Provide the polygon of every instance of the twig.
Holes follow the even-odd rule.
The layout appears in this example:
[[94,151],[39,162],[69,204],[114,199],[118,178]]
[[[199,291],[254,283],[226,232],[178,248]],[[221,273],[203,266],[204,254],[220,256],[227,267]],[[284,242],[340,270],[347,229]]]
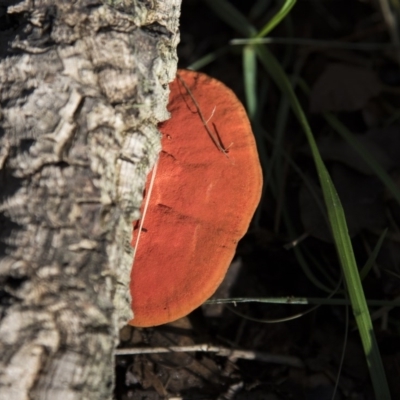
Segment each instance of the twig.
[[238,392],[239,392],[243,389],[244,385],[244,383],[245,382],[242,381],[238,382],[231,384],[225,392],[219,396],[217,400],[231,400],[235,398]]
[[399,50],[400,48],[399,44],[379,43],[368,42],[360,43],[353,43],[337,41],[332,41],[313,39],[289,38],[271,37],[269,38],[260,38],[238,39],[232,39],[230,42],[231,45],[263,44],[274,44],[291,45],[306,46],[328,48],[336,48],[362,51],[387,50]]
[[[350,305],[350,301],[342,298],[310,298],[292,297],[288,296],[286,297],[258,298],[239,298],[217,299],[212,299],[208,300],[204,303],[205,305],[214,304],[227,304],[250,303],[252,302],[257,303],[279,304],[306,305],[314,304],[325,305]],[[369,306],[400,307],[400,298],[396,298],[393,300],[367,300],[367,303]]]
[[183,352],[201,352],[216,353],[217,356],[228,357],[231,359],[237,359],[256,360],[268,363],[272,363],[285,365],[300,368],[304,368],[304,364],[298,357],[271,354],[263,352],[246,350],[236,350],[223,347],[204,344],[196,344],[198,345],[184,346],[156,347],[152,348],[128,348],[116,349],[114,353],[116,356],[125,355],[151,354]]

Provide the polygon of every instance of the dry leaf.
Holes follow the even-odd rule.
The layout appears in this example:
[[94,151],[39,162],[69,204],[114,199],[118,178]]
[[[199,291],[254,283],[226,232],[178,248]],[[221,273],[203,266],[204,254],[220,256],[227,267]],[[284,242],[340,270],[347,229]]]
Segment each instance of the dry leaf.
[[[383,185],[379,182],[377,178],[360,174],[340,164],[336,164],[331,167],[331,176],[340,198],[345,212],[349,233],[351,237],[357,235],[362,229],[379,230],[383,228],[386,224],[386,220],[383,197]],[[332,242],[332,236],[325,219],[316,202],[304,184],[303,183],[299,196],[301,215],[302,222],[307,232],[323,241]],[[315,191],[320,198],[320,201],[323,202],[321,190],[316,184],[313,184]]]
[[323,73],[319,76],[312,89],[310,100],[310,106],[311,112],[342,111],[354,111],[363,108],[370,99],[380,93],[381,87],[379,80],[373,71],[368,69],[345,64],[339,64],[335,63],[329,65]]

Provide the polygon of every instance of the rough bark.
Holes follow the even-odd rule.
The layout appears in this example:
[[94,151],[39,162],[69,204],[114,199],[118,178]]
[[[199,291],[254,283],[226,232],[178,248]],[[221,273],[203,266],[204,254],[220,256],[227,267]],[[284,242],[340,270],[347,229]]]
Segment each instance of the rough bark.
[[156,158],[160,145],[157,123],[167,118],[168,83],[175,76],[180,0],[127,0],[102,2],[98,0],[56,1],[52,0],[0,1],[0,194],[0,400],[38,400],[111,399],[113,386],[113,352],[118,340],[118,330],[131,316],[128,286],[132,259],[130,243],[132,221],[138,218],[145,178]]

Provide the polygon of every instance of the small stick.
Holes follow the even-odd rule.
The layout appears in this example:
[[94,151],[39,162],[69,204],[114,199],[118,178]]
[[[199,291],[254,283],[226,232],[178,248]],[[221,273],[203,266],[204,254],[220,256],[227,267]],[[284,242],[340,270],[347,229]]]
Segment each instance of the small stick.
[[133,255],[133,261],[134,263],[136,252],[138,247],[143,225],[147,211],[155,179],[157,171],[158,164],[159,158],[157,157],[154,167],[153,167],[151,179],[148,192],[146,194],[146,198],[144,207],[142,215],[140,221],[139,228],[136,241],[134,248]]
[[298,368],[304,368],[304,363],[298,358],[293,356],[277,355],[263,352],[246,350],[238,350],[205,344],[196,344],[198,345],[184,346],[156,347],[154,348],[128,348],[116,349],[113,354],[117,356],[122,355],[155,354],[181,352],[207,352],[216,353],[217,356],[229,357],[231,359],[239,359],[256,360],[265,362],[285,365]]

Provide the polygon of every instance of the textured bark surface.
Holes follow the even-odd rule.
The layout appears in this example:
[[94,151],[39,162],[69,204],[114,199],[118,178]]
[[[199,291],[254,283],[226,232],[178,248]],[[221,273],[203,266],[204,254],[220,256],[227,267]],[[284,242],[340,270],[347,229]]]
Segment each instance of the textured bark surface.
[[96,0],[83,0],[60,2],[53,0],[0,2],[0,206],[0,399],[15,400],[36,399],[63,400],[111,398],[113,385],[113,352],[118,340],[118,330],[131,316],[128,284],[132,260],[130,245],[132,221],[138,217],[146,175],[154,162],[160,147],[157,123],[167,118],[168,82],[175,77],[180,0],[131,0],[103,2]]

